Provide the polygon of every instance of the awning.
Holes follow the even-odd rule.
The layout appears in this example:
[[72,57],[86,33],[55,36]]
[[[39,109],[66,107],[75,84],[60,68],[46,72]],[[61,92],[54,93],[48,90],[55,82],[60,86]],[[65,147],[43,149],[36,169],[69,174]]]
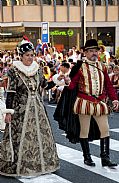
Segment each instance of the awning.
[[0,27],[15,27],[24,26],[23,23],[24,22],[14,22],[8,23],[10,22],[6,23],[0,23]]

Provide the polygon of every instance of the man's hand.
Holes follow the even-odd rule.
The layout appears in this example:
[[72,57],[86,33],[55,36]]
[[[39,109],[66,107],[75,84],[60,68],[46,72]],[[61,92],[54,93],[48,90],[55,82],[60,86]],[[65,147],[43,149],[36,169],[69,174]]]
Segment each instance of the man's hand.
[[7,113],[5,117],[5,123],[11,123],[11,119],[12,119],[11,113]]
[[65,84],[68,85],[70,84],[71,80],[69,77],[65,77],[64,81],[65,79]]
[[60,81],[65,78],[65,75],[61,74],[57,79]]
[[113,100],[115,101],[112,101],[113,106],[113,110],[116,111],[119,109],[119,101],[117,100]]

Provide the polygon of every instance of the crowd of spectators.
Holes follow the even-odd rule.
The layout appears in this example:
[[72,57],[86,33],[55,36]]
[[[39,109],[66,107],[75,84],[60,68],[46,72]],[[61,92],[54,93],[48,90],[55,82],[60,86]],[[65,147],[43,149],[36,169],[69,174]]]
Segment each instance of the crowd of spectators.
[[[43,73],[45,78],[48,82],[48,84],[44,92],[45,97],[50,94],[49,103],[54,104],[58,102],[59,98],[64,86],[68,84],[69,82],[69,76],[68,78],[71,69],[77,62],[79,60],[85,59],[85,54],[82,46],[79,51],[75,45],[67,51],[68,50],[59,51],[54,47],[52,47],[46,46],[42,48],[42,44],[38,49],[38,46],[35,52],[34,50],[34,58],[35,60],[43,70]],[[99,61],[104,63],[108,69],[108,73],[111,81],[117,92],[117,93],[119,97],[119,62],[115,55],[109,54],[106,50],[104,45],[100,45],[99,56]],[[2,51],[1,49],[0,54],[0,86],[3,86],[6,92],[8,79],[7,76],[7,72],[12,65],[13,62],[18,60],[20,59],[19,54],[17,49],[13,50],[15,51],[6,50]]]

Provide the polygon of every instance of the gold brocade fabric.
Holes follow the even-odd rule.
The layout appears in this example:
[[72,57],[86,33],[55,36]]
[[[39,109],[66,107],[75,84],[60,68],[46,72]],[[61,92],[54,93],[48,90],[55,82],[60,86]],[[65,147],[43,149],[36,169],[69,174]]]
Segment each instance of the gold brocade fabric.
[[39,88],[43,81],[42,74],[40,70],[32,77],[25,76],[25,74],[18,70],[12,68],[9,73],[9,90],[12,90],[16,92],[14,98],[12,105],[13,109],[15,110],[11,124],[11,134],[13,146],[14,156],[14,161],[12,162],[9,137],[9,129],[7,123],[5,131],[2,141],[0,145],[0,174],[8,176],[33,176],[47,173],[56,171],[59,167],[59,159],[57,154],[56,147],[53,136],[51,128],[46,112],[39,94]]

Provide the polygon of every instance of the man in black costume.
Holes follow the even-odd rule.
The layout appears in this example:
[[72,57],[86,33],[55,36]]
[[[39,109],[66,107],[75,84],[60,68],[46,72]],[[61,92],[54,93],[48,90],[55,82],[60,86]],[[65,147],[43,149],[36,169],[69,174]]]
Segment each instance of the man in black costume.
[[[59,108],[63,102],[65,103],[59,113],[55,112],[54,117],[59,123],[60,128],[65,130],[67,137],[71,141],[75,140],[75,143],[79,141],[73,136],[77,137],[77,133],[80,138],[80,142],[83,152],[84,159],[84,163],[89,166],[96,166],[92,159],[90,154],[89,141],[90,128],[92,119],[92,117],[98,127],[99,132],[100,144],[100,148],[101,152],[100,154],[102,166],[106,166],[110,167],[117,166],[117,164],[111,161],[109,155],[109,129],[108,120],[109,108],[106,103],[107,96],[112,100],[113,108],[114,110],[118,110],[118,100],[114,89],[108,75],[106,66],[98,61],[98,52],[99,48],[96,39],[91,39],[86,41],[85,46],[85,51],[86,59],[77,64],[72,70],[70,74],[71,80],[68,89],[73,92],[78,87],[77,95],[75,102],[69,98],[72,98],[65,94],[65,90],[62,94],[66,97],[61,96],[61,100],[59,102]],[[80,129],[81,130],[77,131],[77,126],[79,129],[77,122],[77,116],[80,123]],[[73,112],[71,113],[72,108],[71,103],[73,103]],[[66,105],[66,101],[67,96],[68,96],[68,100]],[[98,133],[93,129],[92,133],[93,132]],[[71,129],[75,128],[74,131]],[[72,113],[74,112],[76,116]],[[58,118],[59,114],[59,120]],[[56,116],[57,113],[57,117]]]

